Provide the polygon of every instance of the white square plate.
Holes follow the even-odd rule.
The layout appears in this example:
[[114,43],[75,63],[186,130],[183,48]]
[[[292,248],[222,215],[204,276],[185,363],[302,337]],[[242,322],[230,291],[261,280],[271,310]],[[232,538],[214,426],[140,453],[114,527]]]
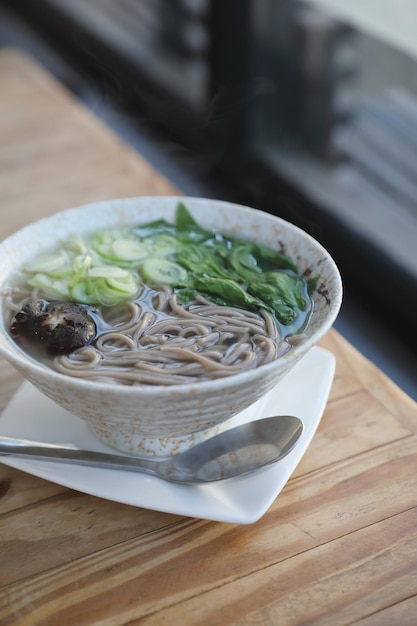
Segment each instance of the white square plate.
[[[1,462],[31,474],[88,494],[135,506],[181,515],[225,522],[248,524],[257,521],[268,509],[288,480],[303,456],[315,433],[324,411],[334,376],[335,358],[330,352],[314,346],[275,389],[254,405],[230,420],[230,426],[273,415],[290,414],[300,417],[304,423],[304,431],[295,448],[280,462],[246,476],[226,480],[206,485],[194,486],[171,484],[155,477],[120,470],[102,469],[43,461],[27,460],[22,458],[2,457]],[[67,443],[82,448],[103,451],[112,451],[94,436],[85,422],[57,406],[26,381],[20,388],[0,417],[0,435],[30,439],[50,443]]]

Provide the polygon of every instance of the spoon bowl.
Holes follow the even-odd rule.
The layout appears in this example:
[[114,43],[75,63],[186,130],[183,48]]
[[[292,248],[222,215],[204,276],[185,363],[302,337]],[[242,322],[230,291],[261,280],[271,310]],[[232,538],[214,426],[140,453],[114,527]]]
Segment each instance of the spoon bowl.
[[26,458],[84,465],[95,467],[135,471],[153,475],[170,482],[186,484],[199,484],[213,482],[247,474],[261,468],[279,461],[293,449],[303,432],[303,422],[295,416],[274,416],[250,422],[227,430],[175,456],[164,459],[147,459],[78,449],[67,445],[43,443],[5,437],[0,437],[0,456],[20,456]]

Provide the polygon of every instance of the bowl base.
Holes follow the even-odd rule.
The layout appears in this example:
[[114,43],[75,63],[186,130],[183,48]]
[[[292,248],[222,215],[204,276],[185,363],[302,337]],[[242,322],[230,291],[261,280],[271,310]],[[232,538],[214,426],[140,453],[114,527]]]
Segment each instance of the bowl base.
[[201,442],[216,435],[230,427],[234,418],[232,418],[212,428],[202,431],[176,437],[153,437],[141,436],[134,434],[119,433],[90,423],[90,428],[95,435],[104,443],[110,447],[133,456],[142,457],[167,457],[179,454],[191,448]]
[[272,391],[270,391],[241,412],[206,430],[185,434],[175,437],[156,437],[146,436],[135,433],[120,432],[114,429],[114,423],[110,429],[101,423],[89,422],[90,430],[104,443],[110,447],[133,456],[142,457],[167,457],[177,455],[210,438],[238,424],[254,420],[260,416]]

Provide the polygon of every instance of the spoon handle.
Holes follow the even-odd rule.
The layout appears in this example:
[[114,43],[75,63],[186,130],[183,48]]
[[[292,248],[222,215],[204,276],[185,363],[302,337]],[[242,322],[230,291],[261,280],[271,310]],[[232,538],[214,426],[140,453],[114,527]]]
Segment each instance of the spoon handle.
[[90,451],[70,447],[60,444],[47,444],[6,437],[0,437],[0,456],[18,456],[34,460],[43,460],[104,468],[128,470],[133,471],[156,475],[158,474],[156,467],[160,461],[156,461],[120,455]]

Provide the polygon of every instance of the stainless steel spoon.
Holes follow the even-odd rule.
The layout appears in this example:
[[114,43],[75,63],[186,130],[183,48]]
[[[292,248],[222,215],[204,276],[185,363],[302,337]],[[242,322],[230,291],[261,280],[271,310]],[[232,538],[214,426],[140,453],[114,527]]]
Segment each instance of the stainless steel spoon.
[[257,469],[276,462],[281,459],[293,449],[303,431],[303,423],[299,418],[291,416],[275,416],[244,424],[221,433],[175,456],[162,460],[141,458],[83,450],[59,444],[49,444],[5,437],[0,437],[0,456],[14,456],[106,468],[135,471],[154,475],[168,481],[187,484],[195,484],[211,482],[246,474]]

